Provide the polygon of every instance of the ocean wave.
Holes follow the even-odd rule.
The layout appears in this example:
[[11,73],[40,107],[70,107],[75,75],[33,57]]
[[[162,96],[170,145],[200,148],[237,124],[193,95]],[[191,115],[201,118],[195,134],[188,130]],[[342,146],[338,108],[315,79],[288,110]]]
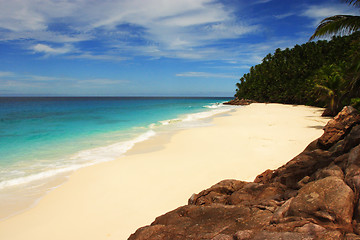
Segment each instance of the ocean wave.
[[[217,114],[225,113],[234,109],[234,106],[227,106],[222,104],[224,103],[212,103],[214,104],[202,106],[205,108],[210,109],[201,112],[193,113],[184,115],[179,118],[170,119],[166,120],[160,121],[159,122],[161,126],[166,126],[172,124],[179,124],[184,123],[195,122],[202,119],[209,118]],[[159,125],[155,124],[150,124],[150,128],[154,128],[154,127]]]
[[168,125],[174,123],[181,122],[182,120],[178,118],[174,118],[176,119],[163,120],[165,121],[159,121],[161,125]]
[[[59,159],[56,161],[51,163],[46,161],[44,162],[39,162],[31,167],[31,173],[19,169],[12,171],[7,170],[7,173],[4,180],[0,182],[0,190],[10,187],[38,181],[58,175],[75,171],[81,168],[93,165],[97,163],[111,161],[120,157],[132,148],[135,144],[146,140],[156,135],[157,126],[169,127],[167,125],[179,126],[180,128],[197,126],[203,124],[200,120],[212,117],[217,114],[225,113],[230,111],[235,107],[223,105],[222,103],[214,103],[203,107],[207,109],[201,112],[187,114],[177,118],[165,120],[150,124],[146,127],[138,127],[138,129],[148,129],[147,131],[133,139],[126,141],[119,142],[105,146],[84,150],[78,152],[65,159]],[[30,169],[28,165],[26,169]]]
[[10,187],[42,180],[48,178],[78,170],[78,169],[96,164],[97,163],[110,161],[114,160],[118,158],[124,154],[129,150],[137,143],[144,141],[156,135],[156,131],[150,130],[146,132],[133,139],[128,141],[120,142],[107,146],[90,149],[81,151],[71,156],[68,160],[62,161],[58,161],[52,165],[48,165],[47,169],[43,169],[43,171],[33,174],[29,175],[6,180],[0,182],[0,189],[4,189]]
[[184,120],[185,121],[194,121],[202,119],[211,117],[215,115],[231,111],[234,108],[225,107],[221,107],[223,108],[215,108],[214,110],[202,112],[198,113],[188,114]]
[[214,103],[210,105],[206,105],[203,107],[213,109],[219,108],[224,106],[223,103]]

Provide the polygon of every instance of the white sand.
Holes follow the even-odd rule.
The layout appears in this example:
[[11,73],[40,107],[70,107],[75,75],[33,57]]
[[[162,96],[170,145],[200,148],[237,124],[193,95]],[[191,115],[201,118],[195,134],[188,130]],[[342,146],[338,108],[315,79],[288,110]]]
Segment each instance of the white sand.
[[[320,117],[321,109],[310,107],[273,104],[253,104],[238,109],[227,116],[215,117],[213,126],[185,130],[178,132],[166,141],[160,138],[148,141],[136,146],[132,153],[138,152],[111,162],[96,165],[76,171],[67,182],[44,197],[35,207],[9,219],[0,222],[0,239],[9,240],[56,240],[80,240],[125,239],[138,228],[151,223],[156,217],[187,203],[190,196],[224,179],[252,180],[265,169],[274,169],[282,165],[299,153],[313,140],[319,137],[323,133],[322,128],[328,120]],[[149,147],[164,145],[152,151],[143,151],[147,143]]]

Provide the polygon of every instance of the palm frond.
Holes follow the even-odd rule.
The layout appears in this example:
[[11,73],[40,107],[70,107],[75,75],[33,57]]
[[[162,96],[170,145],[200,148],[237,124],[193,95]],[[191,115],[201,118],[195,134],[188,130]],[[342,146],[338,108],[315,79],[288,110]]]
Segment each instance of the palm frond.
[[333,35],[340,34],[340,35],[349,34],[360,29],[360,16],[344,15],[337,15],[335,16],[329,17],[322,20],[312,36],[311,36],[310,40],[313,40],[314,38]]
[[350,5],[357,6],[355,7],[360,7],[360,0],[341,0],[344,2],[349,4]]
[[334,95],[333,89],[332,91],[331,89],[327,87],[322,85],[316,84],[315,86],[318,90],[323,92],[327,94],[327,96],[331,97],[332,96]]

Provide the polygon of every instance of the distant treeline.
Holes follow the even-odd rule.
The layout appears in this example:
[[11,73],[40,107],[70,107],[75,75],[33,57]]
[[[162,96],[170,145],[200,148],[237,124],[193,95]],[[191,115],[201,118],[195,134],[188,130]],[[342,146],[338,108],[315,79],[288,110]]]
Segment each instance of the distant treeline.
[[349,94],[351,84],[356,76],[356,71],[351,71],[354,67],[354,63],[358,58],[360,33],[358,32],[352,35],[343,37],[335,37],[330,41],[325,41],[309,42],[302,45],[296,45],[291,49],[288,48],[284,50],[276,49],[275,54],[269,54],[263,59],[262,63],[250,68],[250,72],[244,75],[240,78],[240,82],[236,84],[237,88],[235,96],[239,98],[251,99],[261,102],[268,102],[312,105],[331,108],[340,108],[344,105],[356,100],[359,95],[356,91]]

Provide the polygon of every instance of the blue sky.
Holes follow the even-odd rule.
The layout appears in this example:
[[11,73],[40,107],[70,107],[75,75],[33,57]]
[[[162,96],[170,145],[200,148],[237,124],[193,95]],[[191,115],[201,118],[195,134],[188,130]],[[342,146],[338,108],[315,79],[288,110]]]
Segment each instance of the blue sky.
[[307,42],[321,19],[336,14],[359,14],[359,9],[350,7],[338,0],[299,0],[295,1],[271,0],[106,0],[0,0],[0,96],[140,96],[233,96],[235,92],[235,84],[242,75],[248,72],[250,67],[259,63],[266,54],[274,52],[277,47],[282,49]]

